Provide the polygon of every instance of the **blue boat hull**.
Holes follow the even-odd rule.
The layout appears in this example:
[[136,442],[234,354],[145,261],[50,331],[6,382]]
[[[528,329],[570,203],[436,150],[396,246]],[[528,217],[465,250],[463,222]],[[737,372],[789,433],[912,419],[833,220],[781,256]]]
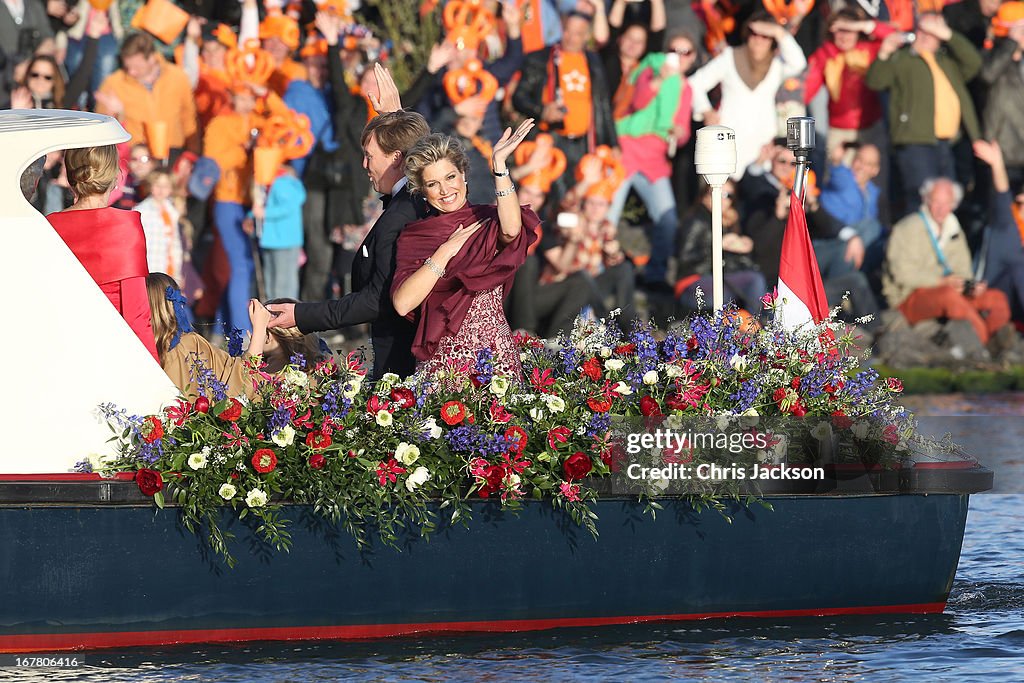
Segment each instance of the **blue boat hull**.
[[0,568],[5,579],[0,601],[0,652],[48,651],[121,646],[230,641],[377,637],[441,631],[504,631],[733,616],[783,616],[942,611],[958,564],[968,506],[968,494],[778,497],[767,498],[775,510],[737,506],[730,510],[731,523],[714,511],[695,512],[684,500],[665,499],[655,521],[635,501],[603,500],[597,504],[599,541],[544,502],[527,502],[519,515],[502,513],[494,504],[475,502],[471,526],[442,529],[428,542],[410,537],[400,553],[385,547],[360,554],[348,534],[297,506],[286,509],[294,524],[292,552],[279,553],[256,542],[245,525],[224,515],[238,537],[232,549],[239,563],[230,570],[205,551],[204,541],[181,528],[176,512],[138,506],[42,505],[0,508],[0,538],[5,539]]

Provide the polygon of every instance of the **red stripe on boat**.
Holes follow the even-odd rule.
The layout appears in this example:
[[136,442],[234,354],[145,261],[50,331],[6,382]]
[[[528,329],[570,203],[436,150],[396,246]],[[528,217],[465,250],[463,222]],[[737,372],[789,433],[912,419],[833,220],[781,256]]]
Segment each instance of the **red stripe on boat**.
[[225,642],[318,640],[356,640],[448,632],[519,632],[571,627],[584,627],[739,617],[768,618],[893,614],[925,614],[942,613],[945,602],[920,604],[785,610],[750,611],[684,614],[521,620],[410,623],[406,624],[373,624],[334,626],[179,630],[12,635],[0,636],[0,651],[5,653],[82,650],[104,648]]

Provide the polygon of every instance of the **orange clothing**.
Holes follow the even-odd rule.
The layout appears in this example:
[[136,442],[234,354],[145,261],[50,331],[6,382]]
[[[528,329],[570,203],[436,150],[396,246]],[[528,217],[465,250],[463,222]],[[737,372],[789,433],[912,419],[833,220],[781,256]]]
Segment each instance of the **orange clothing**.
[[[971,324],[982,343],[986,344],[995,332],[1010,321],[1011,315],[1008,301],[1004,293],[994,288],[988,288],[982,294],[969,298],[949,286],[941,286],[916,288],[898,308],[910,324],[914,325],[923,320],[945,317],[954,320],[965,319]],[[986,313],[986,317],[981,316],[982,311]]]
[[230,112],[231,102],[229,88],[231,81],[224,70],[210,68],[200,64],[200,75],[194,93],[195,103],[200,124],[204,129],[215,116]]
[[930,69],[934,85],[934,128],[935,136],[941,140],[951,140],[957,136],[960,128],[961,120],[961,109],[959,97],[949,79],[937,64],[934,54],[926,51],[922,51],[917,54],[923,59]]
[[301,63],[291,60],[286,60],[272,74],[267,83],[267,87],[280,96],[284,95],[291,81],[296,80],[308,80],[308,73],[306,67]]
[[[114,72],[101,85],[100,92],[115,96],[122,102],[124,110],[119,120],[135,142],[146,141],[144,122],[163,121],[167,123],[168,143],[171,148],[184,148],[187,141],[197,134],[197,121],[195,104],[192,95],[192,89],[187,76],[181,68],[168,62],[158,55],[160,74],[150,90],[141,83],[130,77],[121,69]],[[113,114],[98,104],[97,113]]]
[[562,52],[559,68],[560,80],[559,86],[564,105],[567,109],[564,121],[564,136],[575,137],[586,135],[592,126],[592,107],[591,80],[586,56],[583,52],[577,53]]
[[[227,113],[214,117],[206,128],[204,138],[204,154],[217,162],[221,172],[220,178],[214,190],[214,199],[218,201],[248,204],[253,172],[252,161],[248,146],[251,141],[251,132],[258,125],[260,117],[256,114],[244,117],[230,109]],[[284,102],[271,90],[265,98],[267,110],[272,114],[287,113],[288,109]]]

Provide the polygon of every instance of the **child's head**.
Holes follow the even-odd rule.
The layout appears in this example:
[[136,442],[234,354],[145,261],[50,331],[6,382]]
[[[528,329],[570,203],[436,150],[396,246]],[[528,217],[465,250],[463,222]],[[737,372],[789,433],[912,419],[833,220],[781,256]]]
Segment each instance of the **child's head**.
[[157,201],[165,201],[169,199],[173,191],[173,181],[170,171],[164,167],[159,167],[148,174],[145,180],[148,191],[148,195]]
[[157,350],[162,364],[166,352],[170,349],[171,342],[178,330],[178,322],[173,302],[167,298],[168,287],[181,294],[174,279],[164,273],[154,272],[147,275],[146,282],[153,331]]
[[[291,357],[298,355],[303,357],[302,369],[308,372],[323,358],[319,337],[314,334],[303,334],[296,328],[287,328],[275,327],[268,330],[267,342],[265,348],[264,357],[268,365],[267,370],[271,372],[277,372],[290,362]],[[299,303],[296,299],[280,298],[267,301],[268,304],[285,303]]]

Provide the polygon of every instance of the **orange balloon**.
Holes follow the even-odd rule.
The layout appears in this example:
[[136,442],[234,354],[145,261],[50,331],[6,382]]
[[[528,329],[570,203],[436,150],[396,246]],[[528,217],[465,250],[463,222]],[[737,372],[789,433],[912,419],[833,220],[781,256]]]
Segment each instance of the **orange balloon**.
[[616,187],[624,181],[626,176],[625,168],[621,162],[615,158],[611,148],[606,145],[600,145],[595,150],[595,152],[584,155],[576,169],[575,175],[577,181],[583,180],[583,174],[582,170],[585,165],[593,159],[597,159],[601,162],[605,179],[610,180]]
[[443,17],[448,41],[460,49],[466,48],[475,50],[484,37],[493,30],[495,23],[495,17],[489,10],[482,6],[481,0],[450,0],[444,7]]
[[457,104],[471,97],[478,96],[487,101],[493,100],[498,88],[498,82],[496,78],[483,68],[479,60],[472,60],[461,69],[450,70],[444,75],[443,84],[447,95],[452,104]]
[[520,185],[530,185],[536,183],[544,193],[548,193],[553,182],[562,176],[567,166],[567,161],[564,152],[553,145],[553,139],[549,134],[542,133],[537,135],[534,141],[525,141],[515,150],[514,159],[517,166],[521,166],[527,162],[537,148],[549,147],[551,158],[549,165],[538,170],[520,181]]
[[248,41],[246,47],[230,49],[225,56],[225,69],[231,81],[260,85],[266,84],[275,70],[274,60],[270,53],[258,47],[258,43],[254,41]]

